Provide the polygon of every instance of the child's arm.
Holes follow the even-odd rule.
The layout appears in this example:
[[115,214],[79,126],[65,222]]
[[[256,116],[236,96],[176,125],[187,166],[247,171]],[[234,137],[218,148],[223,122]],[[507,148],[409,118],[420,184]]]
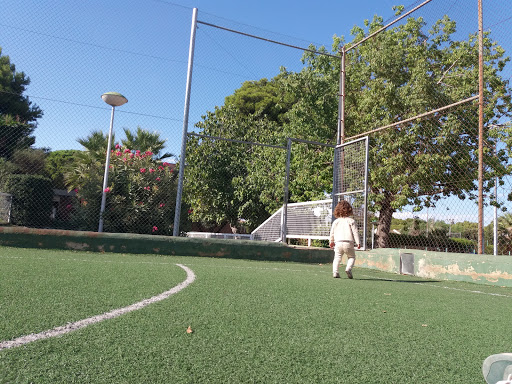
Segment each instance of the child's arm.
[[333,248],[335,244],[334,239],[334,221],[331,226],[330,233],[330,239],[329,244],[330,248]]
[[360,240],[356,224],[354,220],[352,220],[350,224],[350,228],[351,228],[354,239],[355,244],[357,245],[357,249],[360,249],[361,243],[360,245]]

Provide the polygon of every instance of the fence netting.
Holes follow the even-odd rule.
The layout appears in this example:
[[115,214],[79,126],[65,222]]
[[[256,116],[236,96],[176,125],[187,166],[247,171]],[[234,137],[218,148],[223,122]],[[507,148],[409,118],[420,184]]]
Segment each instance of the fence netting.
[[[362,195],[342,195],[353,203],[357,215],[368,214],[367,247],[417,248],[447,252],[477,252],[478,226],[483,225],[485,253],[508,254],[512,251],[512,164],[510,63],[512,12],[507,0],[483,1],[484,136],[479,138],[479,54],[477,1],[443,0],[418,1],[360,21],[344,37],[334,25],[332,42],[307,41],[267,31],[198,11],[188,126],[182,127],[192,9],[167,2],[126,1],[121,8],[112,0],[87,2],[4,0],[0,17],[0,74],[0,112],[0,184],[2,221],[10,225],[97,231],[102,195],[106,194],[103,231],[169,235],[173,234],[179,169],[185,166],[179,232],[201,231],[249,233],[266,222],[281,226],[278,212],[284,204],[313,203],[306,216],[320,211],[315,202],[333,199],[332,190],[349,191],[361,178],[362,168],[348,168],[342,176],[333,171],[333,165],[357,155],[333,155],[339,140],[341,98],[344,106],[342,141],[369,136],[367,210],[362,206]],[[107,148],[111,109],[99,96],[108,91],[122,92],[129,102],[115,109],[113,145]],[[290,213],[290,242],[325,241],[292,230],[292,223],[304,220]],[[316,145],[294,141],[291,148],[289,177],[286,185],[287,140],[291,138],[324,144]],[[108,186],[102,187],[107,152],[111,155]],[[181,158],[183,128],[188,132],[185,158]],[[483,217],[479,224],[478,205],[479,192],[483,194]],[[329,210],[321,208],[321,226]],[[483,175],[478,174],[478,161],[483,162]],[[483,140],[483,156],[479,155],[479,139]],[[342,72],[341,55],[345,51],[345,66]],[[346,76],[340,93],[341,74]],[[139,23],[141,17],[153,23]]]
[[353,214],[360,236],[363,248],[366,246],[367,232],[367,218],[368,166],[368,138],[366,137],[351,142],[345,143],[336,147],[334,159],[333,192],[334,200],[333,207],[342,200],[348,201],[351,205],[353,209]]

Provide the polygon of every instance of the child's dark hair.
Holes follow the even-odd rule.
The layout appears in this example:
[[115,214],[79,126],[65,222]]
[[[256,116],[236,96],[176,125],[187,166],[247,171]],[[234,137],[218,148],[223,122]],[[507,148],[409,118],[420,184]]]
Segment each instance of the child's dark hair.
[[342,200],[336,205],[334,212],[334,215],[336,218],[345,217],[351,216],[353,214],[353,210],[351,205],[348,201]]

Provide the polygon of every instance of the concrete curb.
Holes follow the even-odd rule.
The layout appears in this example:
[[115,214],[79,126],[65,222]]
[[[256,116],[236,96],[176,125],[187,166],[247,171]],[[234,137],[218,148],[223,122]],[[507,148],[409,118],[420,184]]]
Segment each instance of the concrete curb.
[[332,262],[332,249],[287,246],[281,243],[273,243],[258,241],[242,240],[205,239],[133,234],[119,234],[47,229],[40,229],[21,227],[0,227],[0,245],[30,248],[79,250],[84,251],[171,255],[243,259],[277,261],[289,261],[309,263],[325,263]]

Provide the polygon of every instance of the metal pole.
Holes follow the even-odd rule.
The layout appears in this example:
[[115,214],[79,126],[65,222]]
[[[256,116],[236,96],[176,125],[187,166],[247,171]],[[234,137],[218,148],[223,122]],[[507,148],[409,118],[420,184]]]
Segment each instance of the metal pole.
[[[498,251],[498,207],[497,209],[498,197],[497,199],[498,190],[497,188],[499,179],[496,176],[495,181],[494,191],[495,199],[494,213],[493,222],[493,241],[493,255],[497,257]],[[497,156],[497,142],[494,147],[494,155]]]
[[[494,207],[494,232],[493,253],[495,257],[498,253],[498,209],[496,205]],[[495,192],[495,201],[497,205],[497,188],[498,178],[496,178],[495,183],[494,194]]]
[[287,209],[289,189],[290,164],[291,160],[291,150],[292,140],[288,137],[287,146],[286,172],[285,180],[284,197],[283,202],[283,206],[281,220],[281,242],[286,243],[287,241]]
[[479,134],[478,151],[478,254],[483,254],[483,172],[483,136],[484,132],[483,127],[483,117],[484,99],[483,95],[484,83],[483,60],[483,25],[482,4],[482,0],[478,0],[478,18],[479,40],[479,125],[478,130]]
[[108,185],[108,180],[110,161],[111,150],[112,146],[113,126],[115,107],[116,106],[112,106],[110,123],[110,127],[108,137],[106,160],[103,182],[102,195],[98,232],[103,232],[103,225],[104,221],[103,216],[105,208],[106,202],[106,189]]
[[372,222],[372,229],[371,244],[371,248],[373,251],[374,247],[374,225]]
[[[336,141],[336,145],[343,143],[345,134],[344,132],[345,128],[344,120],[345,98],[345,65],[346,51],[343,45],[340,52],[341,56],[340,65],[339,91],[338,108],[338,117]],[[339,178],[338,173],[340,157],[338,148],[335,148],[334,156],[333,173],[332,209],[332,220],[334,220],[334,211],[337,204],[337,193],[341,191],[343,176],[342,174]],[[338,192],[338,185],[340,185],[340,189]]]
[[368,211],[367,213],[368,197],[368,182],[369,160],[369,137],[366,137],[365,144],[365,149],[366,153],[365,160],[365,169],[364,198],[364,205],[363,228],[363,241],[362,246],[363,250],[366,250],[367,244],[367,219]]
[[384,126],[349,137],[348,140],[353,140],[365,136],[387,129],[394,127],[416,120],[439,113],[440,112],[459,105],[470,102],[471,101],[476,100],[480,97],[477,95],[457,102],[419,115]]
[[345,91],[346,69],[346,51],[344,46],[342,46],[341,51],[341,66],[340,73],[339,96],[339,101],[338,116],[339,114],[337,140],[336,144],[338,145],[343,143],[345,138]]
[[396,19],[384,26],[378,30],[367,36],[363,39],[354,44],[347,49],[347,51],[348,51],[358,46],[367,40],[382,32],[392,25],[411,14],[422,7],[428,3],[433,0],[427,0],[425,1],[409,11],[405,13]]
[[187,76],[187,80],[185,100],[182,139],[181,151],[180,155],[179,176],[176,200],[173,236],[180,236],[179,228],[181,209],[184,175],[186,153],[186,149],[190,103],[190,97],[193,65],[195,41],[195,38],[197,26],[197,18],[198,8],[193,9],[190,41],[189,50],[189,54]]

